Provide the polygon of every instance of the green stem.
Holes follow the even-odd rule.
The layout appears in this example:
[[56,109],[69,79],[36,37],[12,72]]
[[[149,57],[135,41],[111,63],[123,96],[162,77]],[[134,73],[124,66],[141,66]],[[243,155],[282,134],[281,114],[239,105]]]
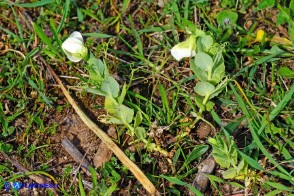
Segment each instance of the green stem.
[[206,105],[207,101],[208,101],[211,94],[207,94],[204,98],[202,102],[203,105]]
[[[190,126],[190,128],[193,128],[198,121],[202,119],[203,121],[202,115],[203,111],[200,107],[198,114],[197,112],[197,117],[196,118],[192,123]],[[211,94],[207,94],[204,98],[202,102],[203,105],[206,105],[208,101]]]
[[209,70],[208,73],[207,77],[208,81],[211,81],[212,75],[212,70]]
[[123,121],[123,123],[127,128],[130,132],[131,137],[134,137],[135,133],[135,131],[134,127],[130,125],[130,124],[125,121]]

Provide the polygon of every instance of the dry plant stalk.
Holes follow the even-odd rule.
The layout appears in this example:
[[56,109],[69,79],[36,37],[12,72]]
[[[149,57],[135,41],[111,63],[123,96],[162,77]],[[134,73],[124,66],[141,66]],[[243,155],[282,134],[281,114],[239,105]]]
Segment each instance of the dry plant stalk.
[[59,85],[63,93],[69,102],[82,120],[107,146],[117,157],[134,175],[137,179],[143,186],[151,195],[158,195],[158,193],[155,187],[152,183],[138,167],[138,166],[131,161],[124,153],[112,140],[106,133],[102,130],[83,112],[70,95],[57,75],[50,65],[46,63],[46,62],[41,56],[40,58],[41,60],[47,67]]

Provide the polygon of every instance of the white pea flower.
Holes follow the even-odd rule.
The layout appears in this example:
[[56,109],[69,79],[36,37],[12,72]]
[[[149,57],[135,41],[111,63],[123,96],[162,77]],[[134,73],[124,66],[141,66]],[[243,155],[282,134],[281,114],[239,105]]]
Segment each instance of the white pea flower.
[[195,48],[196,50],[196,39],[195,35],[191,35],[188,39],[184,41],[179,43],[172,48],[171,51],[172,56],[178,61],[179,61],[183,58],[188,57],[192,57],[196,55]]
[[86,55],[87,57],[88,50],[84,45],[84,41],[82,36],[80,32],[74,31],[62,44],[62,48],[64,52],[70,61],[74,62],[78,62],[84,58]]

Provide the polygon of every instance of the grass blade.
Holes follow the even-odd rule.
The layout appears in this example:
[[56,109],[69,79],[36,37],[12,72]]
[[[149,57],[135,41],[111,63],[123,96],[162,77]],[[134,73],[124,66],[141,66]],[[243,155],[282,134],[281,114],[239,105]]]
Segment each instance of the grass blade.
[[[259,136],[257,133],[258,127],[257,129],[255,125],[253,125],[253,119],[252,121],[248,121],[248,123],[252,137],[253,137],[253,142],[255,142],[258,147],[269,160],[270,161],[283,173],[289,176],[292,176],[276,161],[266,149],[262,143],[259,138]],[[245,114],[247,118],[248,119],[252,119],[251,115],[250,114],[247,110],[246,106],[244,102],[240,96],[237,92],[232,84],[229,84],[233,92],[236,97],[236,99],[242,110]]]
[[38,7],[53,3],[56,1],[53,0],[42,0],[37,2],[31,3],[26,3],[22,4],[9,2],[1,2],[0,5],[3,4],[10,5],[12,4],[14,6],[26,8],[31,8]]
[[207,152],[208,148],[209,148],[208,145],[202,145],[195,147],[193,150],[188,156],[185,162],[185,164],[189,165],[188,164],[196,159],[202,155]]
[[80,193],[81,196],[86,196],[86,194],[83,186],[82,179],[80,173],[78,175],[78,181]]
[[130,16],[129,19],[133,35],[134,35],[136,40],[138,51],[140,55],[144,56],[143,51],[143,46],[140,36],[136,30],[132,19]]
[[35,23],[34,22],[34,26],[35,32],[46,45],[51,49],[53,53],[61,58],[62,58],[58,52],[57,52],[55,48],[52,44],[51,41],[40,27]]
[[34,82],[30,79],[29,79],[28,83],[36,90],[37,90],[40,95],[46,104],[47,103],[51,108],[52,106],[52,102],[42,93]]
[[256,169],[263,171],[264,169],[259,163],[247,155],[242,152],[238,150],[238,152],[245,160],[249,165]]
[[159,84],[159,91],[160,93],[163,106],[163,111],[166,113],[167,117],[167,121],[169,125],[171,119],[170,116],[170,111],[168,99],[164,88],[162,84]]
[[180,180],[175,177],[171,177],[163,175],[159,176],[162,177],[169,181],[170,182],[174,184],[175,184],[188,187],[192,192],[198,196],[202,196],[203,194],[201,192],[191,185],[188,184]]
[[114,37],[114,36],[106,34],[100,33],[85,33],[82,35],[91,37],[96,38],[109,38]]
[[[292,85],[290,90],[288,91],[284,97],[280,102],[275,108],[276,109],[273,109],[269,115],[269,120],[272,121],[282,110],[287,104],[289,101],[293,99],[294,89],[294,85]],[[268,124],[269,123],[265,120],[263,120],[261,127],[258,132],[260,134]],[[266,119],[265,117],[264,119]]]
[[286,191],[294,192],[294,189],[287,187],[284,185],[279,183],[267,181],[265,183],[279,190]]
[[286,94],[282,100],[280,102],[271,112],[269,116],[270,121],[272,121],[282,110],[287,104],[289,101],[293,99],[294,89],[294,83],[291,87],[291,88]]
[[61,48],[62,42],[58,35],[56,27],[53,19],[51,17],[50,19],[50,23],[51,29],[56,40],[60,48]]
[[57,29],[57,33],[59,34],[65,21],[65,20],[67,17],[70,5],[71,0],[70,2],[70,0],[66,0],[66,1],[63,8],[64,11],[62,19]]

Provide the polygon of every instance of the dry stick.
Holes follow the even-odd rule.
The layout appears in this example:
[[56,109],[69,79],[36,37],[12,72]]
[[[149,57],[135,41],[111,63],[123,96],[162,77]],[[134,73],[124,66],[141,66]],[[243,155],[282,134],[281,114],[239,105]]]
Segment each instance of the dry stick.
[[[2,152],[0,152],[5,159],[6,159],[16,167],[19,171],[23,173],[27,173],[31,171],[25,168],[25,167],[15,160],[9,157],[6,153]],[[46,178],[48,177],[42,177],[44,176],[41,177],[37,175],[34,174],[28,175],[29,178],[34,181],[40,184],[50,183],[50,179]],[[53,188],[48,188],[56,194],[54,195],[58,195],[57,191]],[[53,178],[52,180],[55,181]],[[55,182],[54,182],[55,184],[57,183]]]
[[67,137],[64,137],[62,140],[61,144],[68,153],[81,167],[86,173],[89,177],[91,174],[89,168],[91,167],[90,163],[87,160],[81,153],[71,142]]
[[82,120],[102,141],[102,142],[106,144],[108,148],[112,150],[112,151],[117,157],[134,175],[143,186],[151,195],[155,195],[158,194],[158,193],[155,187],[152,183],[144,174],[138,167],[138,166],[131,161],[117,145],[113,142],[111,138],[92,121],[89,118],[79,107],[70,95],[68,91],[66,89],[57,75],[49,64],[41,57],[39,57],[40,59],[47,67],[59,85],[63,93],[69,102]]

